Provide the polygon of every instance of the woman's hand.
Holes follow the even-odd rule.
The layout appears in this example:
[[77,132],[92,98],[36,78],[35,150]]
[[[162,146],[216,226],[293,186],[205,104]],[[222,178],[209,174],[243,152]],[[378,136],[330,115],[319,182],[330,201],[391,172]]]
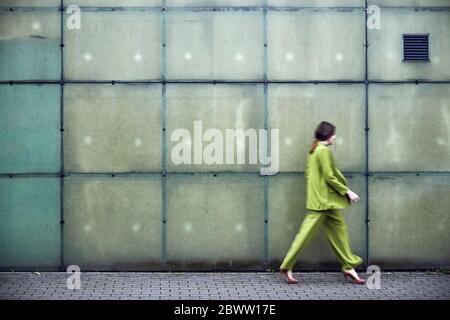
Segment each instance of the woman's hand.
[[349,189],[347,193],[348,197],[349,195],[350,200],[356,203],[359,199],[359,196],[355,193]]

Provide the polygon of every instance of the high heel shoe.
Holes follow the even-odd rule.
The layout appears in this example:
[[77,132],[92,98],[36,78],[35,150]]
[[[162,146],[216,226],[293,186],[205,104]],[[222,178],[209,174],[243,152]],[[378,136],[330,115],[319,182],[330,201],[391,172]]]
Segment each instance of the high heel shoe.
[[350,277],[353,283],[358,284],[363,284],[366,282],[364,281],[366,280],[355,277],[352,273],[345,271],[343,271],[343,274],[346,280],[347,280],[349,276]]
[[283,278],[287,278],[286,279],[289,284],[293,284],[298,283],[298,280],[296,279],[291,275],[289,275],[288,270],[284,269],[280,269],[280,273]]

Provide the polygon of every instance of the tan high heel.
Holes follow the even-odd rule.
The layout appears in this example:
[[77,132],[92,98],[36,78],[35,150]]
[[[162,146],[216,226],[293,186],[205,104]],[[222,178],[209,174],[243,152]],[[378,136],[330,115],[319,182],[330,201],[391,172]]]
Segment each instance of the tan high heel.
[[353,274],[349,273],[351,272],[343,271],[343,274],[346,280],[347,280],[349,276],[350,277],[353,283],[358,284],[364,284],[365,282],[365,280],[364,279],[356,278]]
[[288,284],[293,284],[298,283],[298,280],[296,279],[291,275],[289,275],[288,270],[284,269],[280,269],[280,272],[281,276],[287,280]]

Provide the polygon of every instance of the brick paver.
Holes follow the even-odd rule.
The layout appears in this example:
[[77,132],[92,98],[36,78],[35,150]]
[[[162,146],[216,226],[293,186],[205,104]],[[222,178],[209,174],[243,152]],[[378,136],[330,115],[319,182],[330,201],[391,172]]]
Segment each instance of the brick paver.
[[[285,283],[278,273],[268,272],[140,272],[91,272],[81,273],[81,289],[68,289],[66,285],[68,274],[61,272],[44,272],[40,273],[20,272],[0,272],[0,299],[68,299],[72,300],[85,299],[185,299],[219,299],[223,300],[240,299],[260,300],[265,299],[278,300],[307,299],[357,299],[361,300],[376,299],[441,299],[450,300],[450,275],[441,273],[411,272],[389,272],[381,273],[381,289],[370,289],[365,285],[356,285],[345,281],[341,273],[332,272],[294,273],[300,283],[292,285]],[[359,274],[365,277],[369,275]]]

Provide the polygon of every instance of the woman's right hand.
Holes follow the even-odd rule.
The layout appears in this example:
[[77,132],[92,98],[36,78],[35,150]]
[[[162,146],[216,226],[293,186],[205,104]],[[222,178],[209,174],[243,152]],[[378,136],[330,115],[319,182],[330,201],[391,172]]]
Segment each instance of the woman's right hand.
[[349,189],[347,193],[348,197],[349,195],[350,200],[356,203],[359,199],[359,196],[354,192]]

